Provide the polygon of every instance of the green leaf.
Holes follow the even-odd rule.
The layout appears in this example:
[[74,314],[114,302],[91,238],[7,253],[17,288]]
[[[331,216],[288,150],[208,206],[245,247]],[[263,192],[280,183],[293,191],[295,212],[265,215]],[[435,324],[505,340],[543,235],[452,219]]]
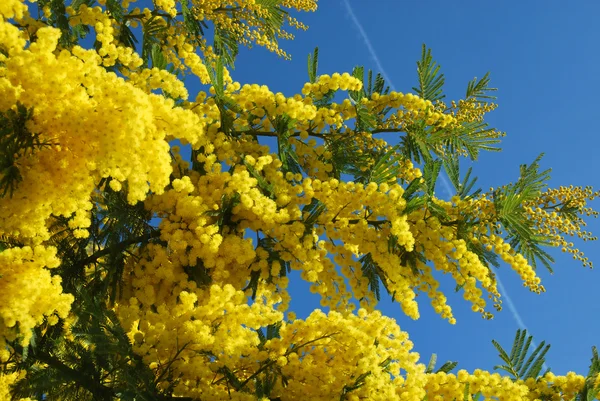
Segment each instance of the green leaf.
[[512,192],[520,195],[525,200],[532,200],[538,197],[543,189],[547,186],[546,182],[550,179],[551,168],[541,172],[538,171],[540,166],[539,163],[544,154],[542,153],[529,165],[524,164],[520,166],[520,176],[516,184],[511,187]]
[[321,214],[327,210],[326,205],[317,199],[313,198],[310,204],[305,205],[302,210],[302,215],[305,216],[303,221],[305,226],[305,235],[312,230],[314,226]]
[[446,150],[451,154],[458,152],[466,152],[472,161],[477,159],[481,151],[501,151],[496,145],[502,141],[495,137],[495,130],[489,127],[489,124],[481,121],[474,121],[472,122],[464,122],[458,127],[431,130],[429,136],[429,143],[443,145]]
[[418,178],[414,178],[404,190],[403,197],[407,201],[413,198],[414,193],[415,194],[422,188],[421,177],[416,177]]
[[417,61],[417,69],[419,84],[419,86],[411,88],[423,99],[434,102],[442,99],[446,96],[443,95],[444,75],[439,72],[440,67],[433,59],[431,55],[431,50],[427,48],[423,43],[421,60]]
[[520,370],[519,371],[519,376],[524,380],[530,378],[536,378],[539,374],[541,370],[544,363],[544,358],[550,347],[550,345],[546,345],[544,348],[545,343],[543,340],[535,349],[529,357],[524,363],[522,362],[517,366]]
[[458,364],[458,362],[452,361],[447,361],[449,362],[445,362],[439,369],[437,369],[435,373],[443,372],[444,373],[448,373],[452,371]]
[[278,135],[278,139],[277,143],[278,149],[278,156],[282,163],[282,172],[291,172],[295,174],[301,174],[304,172],[295,150],[289,141],[290,133],[295,124],[296,120],[286,115],[280,115],[275,118],[274,127]]
[[552,272],[551,264],[555,261],[548,253],[541,249],[542,246],[551,246],[552,242],[549,237],[537,233],[532,222],[526,214],[523,204],[529,201],[533,201],[539,197],[550,177],[550,169],[539,172],[539,161],[543,155],[539,155],[531,165],[520,165],[521,175],[516,184],[510,184],[495,191],[493,197],[494,205],[498,218],[508,233],[507,239],[513,249],[521,253],[535,269],[538,260]]
[[459,160],[458,155],[454,154],[442,159],[443,163],[444,169],[451,183],[455,189],[460,199],[472,198],[481,193],[481,189],[478,189],[471,193],[471,192],[477,180],[477,176],[471,179],[472,167],[469,168],[461,183],[460,176]]
[[470,383],[466,383],[463,397],[464,401],[470,401]]
[[29,131],[27,124],[33,117],[33,108],[27,108],[22,103],[17,103],[16,110],[10,109],[0,113],[0,198],[8,194],[11,198],[18,185],[22,180],[21,172],[19,166],[18,159],[29,155],[56,144],[47,139],[43,139],[40,133],[34,133]]
[[435,366],[437,360],[437,356],[436,354],[432,354],[431,356],[425,372],[426,373],[433,373],[433,368],[434,370]]
[[369,97],[372,97],[373,93],[386,94],[388,93],[390,88],[388,88],[390,87],[385,85],[385,81],[382,74],[381,73],[377,73],[373,87],[372,91],[369,95]]
[[196,264],[193,266],[184,266],[184,271],[188,276],[190,280],[196,283],[199,288],[205,288],[212,283],[212,277],[210,274],[210,269],[207,269],[201,259],[198,259]]
[[362,273],[365,278],[369,281],[369,289],[375,296],[378,302],[380,299],[380,274],[381,272],[379,268],[374,262],[370,253],[363,256],[358,260],[361,264]]
[[488,71],[478,82],[477,77],[468,83],[466,93],[466,100],[473,99],[478,101],[485,102],[496,99],[496,97],[488,94],[490,92],[497,91],[497,88],[493,88],[489,87],[490,80]]
[[359,132],[364,132],[369,131],[373,129],[377,126],[377,117],[370,112],[365,105],[361,103],[355,104],[356,116],[356,125],[355,130]]
[[122,5],[122,2],[119,0],[106,0],[106,8],[107,10],[114,19],[120,22],[121,22],[123,18],[124,12]]
[[497,350],[498,350],[500,358],[507,364],[509,364],[511,363],[511,359],[501,346],[496,340],[492,340],[492,343]]
[[208,27],[204,21],[199,21],[195,16],[189,6],[188,0],[180,1],[182,12],[183,19],[186,30],[191,38],[201,38],[205,36],[204,34],[203,25],[205,29]]
[[246,168],[251,176],[257,180],[258,186],[265,195],[274,200],[275,194],[274,187],[272,183],[268,182],[264,176],[255,170],[253,166],[246,162],[243,156],[242,157],[243,163]]
[[357,177],[363,176],[365,171],[369,168],[371,159],[368,153],[363,151],[359,142],[351,135],[344,134],[342,135],[328,135],[325,140],[325,146],[332,156],[329,160],[333,167],[332,175],[339,180],[342,174],[348,174]]
[[525,380],[529,378],[535,378],[539,377],[542,368],[545,362],[545,356],[551,346],[542,341],[528,357],[527,356],[533,337],[531,336],[527,337],[527,331],[518,329],[516,334],[510,354],[510,356],[494,339],[492,342],[495,348],[499,351],[499,356],[506,365],[496,365],[493,370],[501,369],[512,375],[513,380]]
[[162,70],[165,70],[167,66],[167,60],[162,51],[161,46],[157,43],[152,44],[151,57],[152,66]]
[[318,65],[318,47],[315,47],[312,57],[310,53],[308,56],[308,68],[309,82],[312,83],[316,82],[317,71]]
[[214,31],[214,49],[215,53],[219,58],[223,60],[224,64],[233,68],[234,68],[234,62],[239,52],[237,39],[233,36],[232,36],[230,31],[225,29],[221,29],[217,26]]
[[142,39],[142,53],[141,57],[144,62],[144,66],[148,67],[148,62],[151,61],[151,56],[154,44],[160,44],[159,36],[161,36],[166,32],[167,26],[164,25],[162,18],[153,15],[153,16],[146,21],[142,25],[142,30],[143,34]]
[[425,182],[425,186],[426,192],[429,196],[433,196],[434,194],[436,184],[441,168],[442,164],[442,160],[436,159],[438,160],[426,160],[423,170],[423,177]]
[[[350,99],[356,103],[360,103],[361,99],[365,96],[365,85],[363,85],[363,88],[357,91],[348,91]],[[364,67],[362,66],[355,66],[352,72],[352,77],[359,79],[362,83],[364,80]]]
[[255,0],[255,3],[260,5],[266,13],[262,13],[254,12],[257,19],[264,21],[264,27],[267,37],[271,40],[277,40],[277,33],[283,25],[285,17],[288,13],[284,9],[280,7],[281,0]]
[[[119,31],[118,40],[126,46],[131,48],[135,51],[135,43],[139,43],[137,39],[129,27],[125,24],[120,24]],[[78,25],[83,28],[81,33],[77,32],[77,35],[82,38],[86,36],[85,35],[90,29],[85,30],[85,25]],[[73,28],[74,33],[76,28]]]
[[378,155],[375,156],[375,162],[370,170],[357,177],[356,181],[365,184],[372,182],[379,184],[397,180],[397,178],[400,173],[400,168],[399,161],[403,159],[403,156],[397,153],[399,146],[399,144],[389,149],[381,151]]

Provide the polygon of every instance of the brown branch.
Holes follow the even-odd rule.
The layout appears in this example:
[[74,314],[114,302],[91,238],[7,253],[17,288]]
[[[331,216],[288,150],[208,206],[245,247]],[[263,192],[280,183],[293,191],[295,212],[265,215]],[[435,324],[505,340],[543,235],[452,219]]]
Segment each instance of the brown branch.
[[160,231],[157,230],[151,233],[128,239],[117,244],[109,248],[105,248],[99,251],[80,261],[77,265],[84,267],[90,264],[96,262],[100,258],[109,254],[114,251],[125,251],[128,246],[142,242],[148,241],[151,239],[160,237]]
[[59,371],[75,383],[87,390],[95,396],[100,395],[100,399],[111,400],[116,397],[114,390],[95,381],[90,377],[66,365],[57,358],[49,354],[41,352],[36,352],[35,357],[49,366]]
[[[279,137],[279,133],[275,132],[267,131],[235,131],[235,133],[239,135],[244,134],[255,136],[278,137]],[[317,137],[322,139],[326,139],[330,135],[333,133],[315,133],[309,132],[309,136]],[[301,132],[294,132],[293,134],[289,135],[289,137],[299,137]]]

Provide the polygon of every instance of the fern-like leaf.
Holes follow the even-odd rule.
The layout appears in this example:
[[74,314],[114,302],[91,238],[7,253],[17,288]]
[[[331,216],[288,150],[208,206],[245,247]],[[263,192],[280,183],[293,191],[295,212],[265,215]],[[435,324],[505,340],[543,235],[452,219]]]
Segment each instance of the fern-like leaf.
[[551,345],[546,345],[543,341],[538,345],[528,357],[529,348],[532,343],[533,337],[531,336],[527,337],[527,331],[518,329],[509,355],[496,340],[492,340],[494,347],[498,350],[500,358],[505,364],[495,366],[494,370],[498,369],[503,370],[511,375],[513,380],[525,380],[529,378],[538,378],[545,362],[545,356]]
[[446,95],[443,95],[443,87],[445,80],[444,75],[440,71],[440,67],[433,59],[430,48],[429,50],[424,43],[422,49],[422,54],[421,58],[417,63],[417,69],[419,84],[419,86],[412,88],[421,98],[433,102],[443,99]]

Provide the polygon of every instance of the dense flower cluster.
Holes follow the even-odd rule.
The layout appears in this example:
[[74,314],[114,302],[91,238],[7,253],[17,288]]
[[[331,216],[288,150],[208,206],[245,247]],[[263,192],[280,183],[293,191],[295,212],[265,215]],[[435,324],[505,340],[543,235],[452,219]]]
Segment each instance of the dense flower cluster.
[[[10,386],[16,382],[24,377],[26,372],[15,372],[8,374],[4,374],[0,373],[0,400],[10,400],[15,399],[11,397]],[[26,398],[20,398],[16,401],[33,401],[28,397]],[[2,358],[0,358],[0,361],[2,361]]]
[[0,349],[5,347],[5,340],[14,340],[19,334],[23,335],[21,341],[25,344],[29,342],[32,329],[46,320],[51,324],[56,324],[59,317],[66,317],[73,301],[73,295],[62,293],[61,278],[56,275],[52,276],[48,268],[55,268],[61,263],[56,256],[56,249],[48,248],[38,245],[33,249],[29,247],[6,249],[0,253]]
[[22,33],[10,24],[3,22],[6,35],[0,37],[0,45],[8,51],[0,69],[0,83],[3,94],[0,109],[5,110],[20,104],[33,109],[33,117],[26,127],[55,145],[17,159],[24,178],[12,197],[0,199],[0,218],[2,234],[37,242],[49,239],[45,221],[51,214],[69,217],[75,212],[72,228],[84,229],[89,226],[90,195],[102,177],[112,177],[112,186],[116,189],[126,180],[128,184],[128,200],[133,203],[145,199],[148,190],[160,193],[168,183],[171,170],[166,137],[180,138],[196,146],[203,145],[203,126],[193,113],[173,106],[173,102],[161,96],[145,93],[99,65],[101,61],[96,51],[74,47],[71,52],[56,50],[61,31],[54,28],[39,28],[36,42],[26,47]]
[[[454,374],[428,372],[397,323],[376,310],[381,284],[410,318],[419,318],[418,294],[426,293],[435,312],[452,323],[456,321],[436,276],[450,274],[475,312],[491,318],[483,292],[501,310],[501,297],[486,255],[492,254],[512,267],[532,292],[545,291],[527,253],[513,249],[498,206],[498,192],[443,200],[435,196],[431,168],[420,155],[472,154],[464,133],[497,106],[470,98],[447,105],[406,92],[367,92],[357,74],[318,75],[293,96],[275,93],[265,86],[238,83],[216,57],[234,49],[212,48],[195,30],[203,20],[214,23],[217,46],[228,38],[243,45],[258,44],[287,58],[276,42],[292,35],[272,23],[280,18],[296,29],[306,27],[269,1],[194,0],[190,2],[155,0],[153,9],[130,9],[130,2],[100,1],[94,8],[75,2],[63,10],[69,26],[51,27],[56,10],[45,6],[39,19],[33,18],[22,0],[0,1],[0,113],[28,109],[32,117],[14,133],[37,138],[48,145],[11,155],[16,163],[0,173],[1,183],[17,168],[20,179],[14,190],[0,200],[0,401],[9,396],[9,387],[29,374],[16,368],[20,346],[29,344],[32,330],[59,332],[60,340],[82,345],[71,349],[90,351],[95,346],[80,339],[90,331],[76,329],[91,316],[80,316],[86,290],[123,331],[131,366],[138,360],[151,374],[158,391],[205,400],[255,400],[258,393],[280,400],[431,400],[464,399],[465,392],[505,400],[571,399],[585,384],[584,377],[572,374],[519,381],[479,370]],[[567,237],[595,239],[585,228],[584,218],[598,215],[586,205],[600,194],[589,188],[563,187],[539,193],[517,205],[532,223],[529,230],[591,267],[590,263]],[[308,282],[328,313],[317,310],[305,319],[296,319],[290,308],[289,284],[298,277]],[[125,210],[158,219],[138,238],[125,231],[133,226],[106,215],[112,211],[127,221]],[[127,44],[128,31],[137,27],[153,38],[140,54]],[[95,35],[96,49],[86,49],[66,39],[83,26]],[[177,73],[194,73],[208,88],[191,97]],[[315,0],[285,0],[280,6],[305,12],[316,9]],[[379,135],[397,132],[405,135],[408,150],[392,146]],[[504,134],[488,128],[470,133],[483,141],[494,141]],[[104,323],[94,335],[121,333]],[[264,137],[277,141],[277,151],[261,143]],[[109,378],[100,383],[104,392],[118,381]],[[351,97],[338,103],[333,101],[342,91]],[[99,376],[110,377],[104,365],[98,364]],[[110,287],[118,288],[105,303],[104,297]],[[31,366],[39,370],[54,368],[45,363]],[[121,197],[125,206],[102,197]],[[51,363],[60,364],[58,350]],[[66,370],[78,365],[69,359]]]

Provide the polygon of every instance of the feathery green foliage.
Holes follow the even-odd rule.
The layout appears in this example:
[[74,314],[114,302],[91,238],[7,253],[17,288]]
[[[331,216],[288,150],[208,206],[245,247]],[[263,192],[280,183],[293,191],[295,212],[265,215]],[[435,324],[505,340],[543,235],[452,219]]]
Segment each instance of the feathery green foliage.
[[0,113],[0,198],[8,194],[11,198],[17,185],[22,181],[22,177],[20,169],[17,162],[20,157],[26,157],[46,147],[56,145],[52,142],[42,141],[39,133],[31,132],[27,127],[27,122],[31,120],[33,115],[33,109],[29,109],[19,103],[16,110],[10,109],[4,112]]
[[527,337],[527,331],[518,329],[510,353],[506,352],[497,341],[492,340],[493,344],[498,351],[500,357],[505,364],[494,366],[494,370],[501,369],[511,375],[514,380],[525,380],[529,378],[537,378],[540,374],[545,362],[545,356],[551,345],[545,345],[544,340],[539,344],[528,357],[529,348],[533,339],[532,335]]
[[417,71],[419,79],[419,86],[411,88],[422,98],[433,102],[444,99],[445,95],[443,93],[443,87],[445,80],[444,75],[440,71],[440,67],[433,59],[430,48],[429,50],[424,43],[422,46],[422,54],[421,58],[417,63]]

